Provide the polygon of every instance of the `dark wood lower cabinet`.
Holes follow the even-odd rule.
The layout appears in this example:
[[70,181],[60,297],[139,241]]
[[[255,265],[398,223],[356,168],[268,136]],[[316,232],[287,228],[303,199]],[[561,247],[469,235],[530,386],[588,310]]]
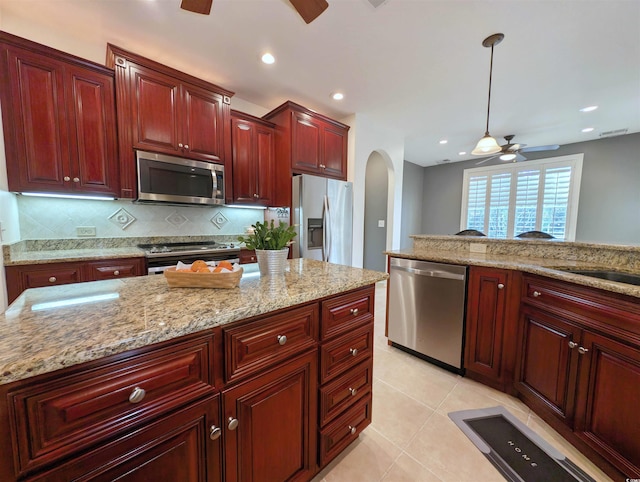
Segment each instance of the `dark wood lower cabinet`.
[[292,480],[310,480],[316,470],[317,384],[317,352],[314,350],[255,378],[240,384],[223,392],[223,417],[225,421],[225,482],[266,482]]

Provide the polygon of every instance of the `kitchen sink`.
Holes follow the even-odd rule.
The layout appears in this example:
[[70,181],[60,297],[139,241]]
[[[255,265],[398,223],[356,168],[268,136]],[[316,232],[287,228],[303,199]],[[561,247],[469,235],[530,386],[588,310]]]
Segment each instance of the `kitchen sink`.
[[594,277],[606,280],[640,286],[640,274],[635,274],[625,273],[617,271],[601,270],[563,270],[571,273],[586,276]]

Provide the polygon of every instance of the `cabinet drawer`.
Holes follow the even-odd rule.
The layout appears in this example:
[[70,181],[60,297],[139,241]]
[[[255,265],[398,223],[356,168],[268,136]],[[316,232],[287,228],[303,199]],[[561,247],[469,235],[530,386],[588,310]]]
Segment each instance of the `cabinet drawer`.
[[321,388],[320,393],[320,425],[322,426],[334,419],[341,413],[363,398],[371,393],[372,381],[372,358],[349,371],[337,379]]
[[371,395],[369,394],[348,411],[320,432],[320,445],[319,449],[320,459],[320,466],[323,467],[359,436],[359,433],[371,423]]
[[307,349],[315,347],[318,328],[318,309],[317,304],[311,304],[239,326],[224,329],[225,361],[225,374],[227,383],[252,374],[297,354]]
[[353,327],[373,320],[374,308],[374,287],[367,287],[367,288],[333,298],[322,303],[322,320],[320,337],[322,341],[342,333],[350,331]]
[[138,424],[167,412],[213,391],[209,370],[213,359],[213,336],[209,335],[173,346],[94,369],[67,376],[50,377],[50,381],[9,393],[9,405],[16,422],[12,436],[18,453],[18,471],[22,473],[92,445],[125,430],[129,431]]
[[334,378],[345,371],[368,358],[372,355],[373,345],[373,323],[369,324],[354,331],[350,334],[339,338],[322,346],[320,352],[320,362],[321,366],[320,373],[320,383],[324,383]]
[[86,280],[101,280],[128,277],[144,275],[144,270],[145,262],[143,258],[133,258],[129,259],[120,259],[88,263],[86,267],[87,273]]
[[255,251],[255,250],[240,249],[239,262],[239,264],[245,264],[256,263],[257,261],[257,257]]
[[35,269],[22,272],[22,277],[24,281],[24,289],[75,283],[82,281],[80,264],[76,266],[59,267],[51,268],[44,267],[41,269]]

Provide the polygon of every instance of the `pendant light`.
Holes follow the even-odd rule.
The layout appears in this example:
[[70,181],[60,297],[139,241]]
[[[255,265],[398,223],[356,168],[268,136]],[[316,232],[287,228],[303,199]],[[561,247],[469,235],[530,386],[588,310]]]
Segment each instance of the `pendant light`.
[[476,146],[471,153],[474,155],[489,155],[497,153],[501,151],[501,148],[493,137],[489,133],[489,120],[491,91],[492,71],[493,59],[493,52],[494,46],[500,43],[504,38],[504,34],[500,33],[496,33],[486,38],[481,44],[485,47],[491,47],[490,73],[489,78],[489,87],[487,113],[486,128],[485,134],[478,142]]

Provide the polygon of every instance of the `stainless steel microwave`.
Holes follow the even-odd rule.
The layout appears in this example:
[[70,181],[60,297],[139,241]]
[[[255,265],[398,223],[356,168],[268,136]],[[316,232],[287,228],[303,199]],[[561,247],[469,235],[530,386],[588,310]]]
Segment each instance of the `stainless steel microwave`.
[[142,151],[136,151],[136,157],[138,188],[137,202],[190,204],[201,205],[219,205],[224,204],[224,166],[213,163]]

